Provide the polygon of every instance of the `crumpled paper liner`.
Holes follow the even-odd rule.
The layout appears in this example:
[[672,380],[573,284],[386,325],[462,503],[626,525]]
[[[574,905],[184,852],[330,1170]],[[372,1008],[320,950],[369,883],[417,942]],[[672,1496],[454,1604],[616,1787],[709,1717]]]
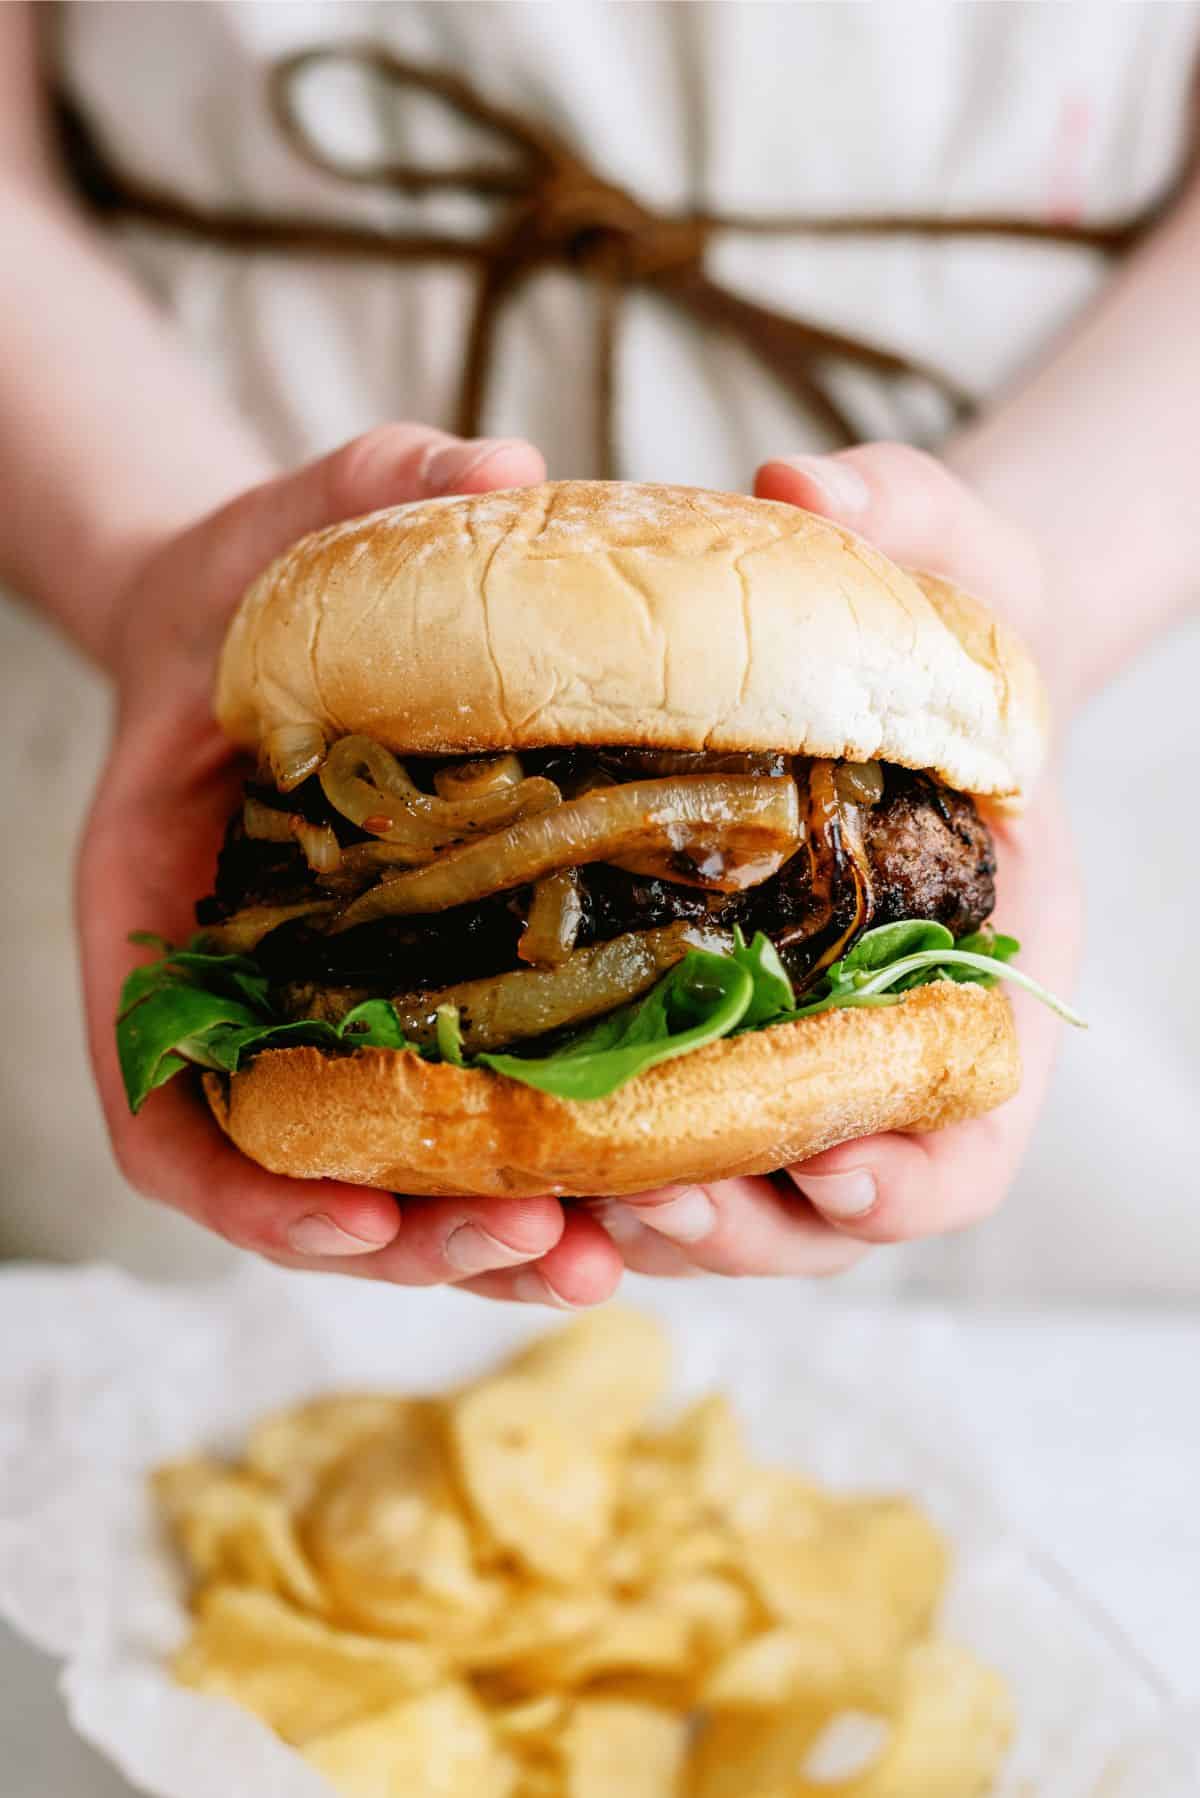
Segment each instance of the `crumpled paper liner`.
[[[492,1305],[448,1290],[404,1291],[336,1277],[295,1276],[249,1261],[231,1277],[201,1288],[148,1287],[110,1269],[0,1271],[5,1360],[0,1371],[0,1617],[63,1661],[62,1692],[74,1728],[154,1798],[330,1798],[325,1781],[247,1712],[174,1686],[163,1662],[187,1632],[183,1582],[146,1499],[144,1473],[161,1460],[203,1448],[233,1451],[258,1413],[327,1388],[368,1385],[431,1389],[483,1367],[554,1320],[534,1308]],[[630,1283],[632,1301],[663,1316],[676,1340],[680,1396],[720,1383],[734,1394],[758,1450],[842,1485],[908,1489],[952,1535],[958,1561],[944,1626],[1001,1669],[1015,1693],[1021,1732],[1002,1788],[1003,1798],[1194,1798],[1200,1787],[1200,1724],[1172,1718],[1153,1677],[1105,1619],[1008,1527],[970,1469],[954,1462],[953,1402],[941,1370],[954,1364],[953,1327],[942,1313],[831,1302],[798,1286]],[[870,1376],[886,1368],[886,1388]]]

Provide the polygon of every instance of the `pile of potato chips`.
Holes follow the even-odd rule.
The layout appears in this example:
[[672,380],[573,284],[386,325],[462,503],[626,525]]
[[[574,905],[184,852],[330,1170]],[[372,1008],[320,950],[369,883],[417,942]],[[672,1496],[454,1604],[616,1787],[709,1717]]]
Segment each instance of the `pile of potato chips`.
[[835,1496],[790,1473],[752,1461],[726,1400],[709,1396],[664,1425],[649,1423],[667,1386],[667,1343],[648,1317],[607,1309],[539,1340],[490,1376],[438,1399],[367,1394],[322,1398],[259,1423],[238,1466],[200,1459],[163,1467],[153,1481],[160,1506],[195,1578],[193,1634],[173,1665],[182,1683],[248,1706],[350,1798],[974,1798],[991,1790],[1010,1738],[1010,1708],[999,1677],[930,1633],[946,1574],[946,1547],[930,1523],[905,1499]]

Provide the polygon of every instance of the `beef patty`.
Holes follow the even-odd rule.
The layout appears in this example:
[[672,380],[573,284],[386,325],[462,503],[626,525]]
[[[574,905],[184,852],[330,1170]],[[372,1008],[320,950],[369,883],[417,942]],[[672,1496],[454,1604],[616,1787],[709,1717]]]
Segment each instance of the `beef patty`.
[[[300,921],[284,924],[262,940],[254,954],[275,985],[298,982],[358,988],[387,994],[427,990],[520,967],[516,951],[530,894],[527,887],[437,914],[382,920],[330,937]],[[958,937],[978,927],[993,910],[995,861],[991,835],[971,799],[924,775],[885,764],[883,798],[865,814],[865,848],[871,875],[875,925],[912,917],[937,920]],[[579,870],[586,900],[578,946],[679,919],[764,932],[779,944],[792,976],[802,979],[809,962],[816,914],[808,855],[801,850],[771,879],[740,893],[726,896],[597,864]],[[231,820],[219,858],[214,893],[196,906],[199,925],[215,924],[247,905],[299,902],[317,891],[299,848],[246,838],[238,812]],[[334,825],[343,842],[362,837],[329,809],[315,778],[286,798],[260,786],[251,789],[265,801]],[[822,911],[823,922],[848,928],[854,919],[853,893],[835,890],[833,917]]]

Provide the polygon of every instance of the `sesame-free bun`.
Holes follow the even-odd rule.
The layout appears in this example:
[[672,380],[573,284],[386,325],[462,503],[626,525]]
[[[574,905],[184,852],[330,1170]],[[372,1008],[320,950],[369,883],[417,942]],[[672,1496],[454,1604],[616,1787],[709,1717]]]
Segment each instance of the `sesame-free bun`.
[[218,1121],[241,1150],[272,1171],[303,1178],[330,1177],[411,1194],[506,1196],[622,1194],[672,1182],[703,1182],[778,1169],[845,1140],[885,1130],[927,1131],[979,1115],[1012,1096],[1020,1080],[1019,1058],[1009,1003],[996,990],[945,981],[915,989],[893,1007],[837,1010],[724,1040],[650,1069],[605,1099],[565,1101],[491,1072],[423,1061],[415,1052],[368,1049],[336,1058],[311,1047],[265,1051],[230,1079],[206,1073],[205,1088]]
[[1019,804],[1043,755],[1047,722],[1042,684],[1022,643],[979,602],[939,579],[907,573],[841,526],[781,503],[676,486],[579,481],[399,506],[307,536],[270,566],[247,591],[224,646],[216,697],[219,721],[237,742],[254,752],[276,725],[315,722],[331,737],[363,732],[401,753],[473,752],[564,744],[602,744],[694,750],[773,750],[894,763],[935,772],[953,787],[1009,805]]

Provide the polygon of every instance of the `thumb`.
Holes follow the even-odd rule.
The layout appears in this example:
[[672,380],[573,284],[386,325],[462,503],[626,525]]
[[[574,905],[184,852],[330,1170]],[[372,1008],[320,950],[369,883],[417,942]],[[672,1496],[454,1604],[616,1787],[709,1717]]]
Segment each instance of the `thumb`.
[[940,575],[973,592],[1013,619],[1036,605],[1042,576],[1034,546],[1017,527],[1009,524],[936,458],[901,443],[877,442],[834,454],[788,457],[767,462],[759,468],[754,489],[759,497],[785,501],[830,518],[863,535],[886,555],[908,569]]
[[478,493],[506,487],[534,484],[545,478],[545,460],[531,444],[515,439],[462,439],[424,425],[402,423],[380,426],[320,458],[241,495],[204,524],[206,538],[220,564],[212,570],[212,590],[236,595],[275,557],[308,532],[391,505],[455,493]]

